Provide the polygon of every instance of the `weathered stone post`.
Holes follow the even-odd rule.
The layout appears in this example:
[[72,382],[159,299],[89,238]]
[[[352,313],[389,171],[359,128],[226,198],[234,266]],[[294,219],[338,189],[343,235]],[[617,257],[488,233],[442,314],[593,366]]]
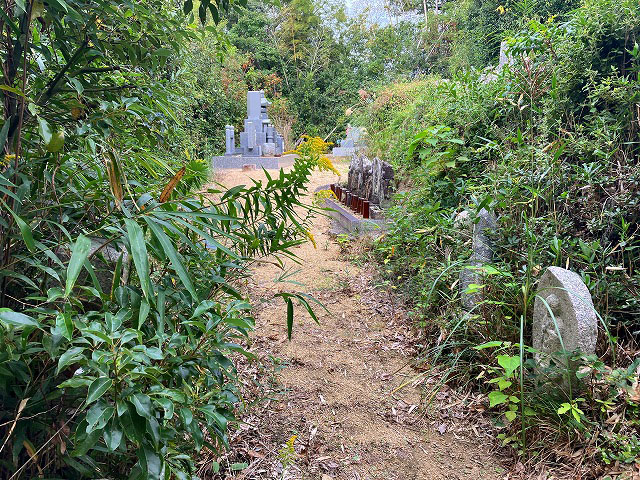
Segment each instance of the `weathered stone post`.
[[537,365],[542,369],[549,367],[552,362],[568,370],[570,379],[576,381],[568,355],[572,352],[579,351],[584,354],[595,354],[597,339],[597,317],[590,292],[578,274],[564,268],[552,266],[546,270],[539,282],[534,303],[533,322],[533,347],[539,352],[534,355]]
[[[470,267],[480,267],[493,261],[493,247],[491,241],[487,235],[487,230],[495,230],[497,226],[497,219],[495,215],[483,208],[478,212],[477,221],[473,226],[472,233],[472,253],[469,263]],[[483,301],[483,295],[481,291],[476,291],[472,293],[465,293],[468,289],[470,285],[480,285],[484,282],[482,273],[474,269],[464,268],[460,273],[459,278],[460,292],[463,311],[470,312]],[[471,230],[471,223],[468,213],[466,215],[460,214],[457,220],[462,226],[467,226]]]

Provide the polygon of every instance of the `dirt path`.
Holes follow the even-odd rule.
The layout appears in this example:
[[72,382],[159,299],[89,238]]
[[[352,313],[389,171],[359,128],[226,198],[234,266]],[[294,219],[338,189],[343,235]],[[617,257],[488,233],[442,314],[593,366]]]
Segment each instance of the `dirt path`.
[[[270,266],[258,267],[248,287],[256,305],[257,326],[252,347],[266,358],[271,356],[276,365],[273,391],[260,391],[273,399],[250,411],[232,441],[236,457],[225,460],[228,470],[233,461],[247,463],[247,467],[235,476],[228,473],[227,478],[265,479],[269,478],[288,479],[402,480],[425,479],[501,479],[505,476],[499,462],[473,433],[452,429],[440,433],[420,404],[420,392],[410,381],[417,373],[409,367],[413,354],[407,320],[388,295],[376,289],[369,269],[353,265],[341,256],[340,247],[329,235],[329,218],[317,218],[313,228],[317,249],[308,243],[298,248],[297,253],[302,262],[293,278],[303,286],[272,281],[283,272]],[[286,337],[286,308],[281,299],[268,300],[281,290],[301,290],[312,294],[326,305],[330,313],[317,310],[320,326],[300,309],[296,309],[293,337],[290,343]],[[260,178],[263,172],[226,171],[219,180],[227,186],[246,182],[247,177]],[[295,454],[284,470],[283,444],[295,435]],[[316,186],[336,181],[336,176],[317,172],[312,179],[311,192]],[[264,378],[265,370],[245,372],[246,377]],[[408,386],[394,392],[396,388],[409,380]],[[339,169],[346,173],[346,165],[340,163]]]

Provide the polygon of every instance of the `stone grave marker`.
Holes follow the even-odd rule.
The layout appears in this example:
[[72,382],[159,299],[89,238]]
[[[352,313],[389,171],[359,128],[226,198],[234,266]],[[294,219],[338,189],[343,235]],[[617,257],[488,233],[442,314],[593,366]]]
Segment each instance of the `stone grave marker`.
[[365,147],[364,136],[366,132],[365,128],[355,127],[348,125],[346,131],[346,135],[345,139],[338,140],[338,146],[332,150],[332,154],[336,156],[352,156],[361,150]]
[[[483,208],[478,212],[475,225],[471,222],[469,213],[461,212],[456,219],[458,224],[472,231],[472,254],[468,265],[472,267],[480,267],[493,261],[493,250],[491,241],[487,234],[489,230],[495,230],[497,227],[497,219],[494,213]],[[460,272],[459,279],[461,300],[463,311],[470,312],[483,301],[483,297],[482,289],[466,293],[471,285],[481,285],[484,281],[482,273],[474,269],[465,268]]]
[[270,103],[265,97],[263,91],[248,91],[247,96],[247,117],[244,121],[244,131],[240,133],[240,146],[236,148],[234,127],[230,125],[225,126],[225,156],[215,157],[211,161],[214,168],[241,168],[244,164],[253,163],[265,168],[279,168],[278,157],[282,155],[284,150],[284,140],[271,123],[267,113]]
[[541,353],[535,355],[536,364],[544,368],[548,367],[552,360],[557,364],[569,367],[568,360],[563,351],[568,352],[580,351],[585,354],[595,354],[598,333],[597,328],[597,317],[590,292],[588,288],[577,273],[560,267],[551,266],[547,268],[539,282],[534,304],[533,321],[533,347]]
[[357,195],[367,200],[376,205],[382,205],[390,199],[393,191],[394,172],[392,166],[376,157],[372,161],[365,154],[356,154],[351,158],[348,176],[348,188]]

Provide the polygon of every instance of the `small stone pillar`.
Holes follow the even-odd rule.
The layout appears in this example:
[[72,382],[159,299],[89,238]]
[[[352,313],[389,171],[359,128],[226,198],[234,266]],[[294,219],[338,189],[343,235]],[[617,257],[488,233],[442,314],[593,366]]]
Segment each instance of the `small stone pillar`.
[[[487,234],[487,230],[495,230],[497,227],[497,219],[495,215],[483,208],[478,213],[475,225],[472,223],[468,212],[459,214],[456,222],[460,227],[472,229],[472,254],[468,266],[478,268],[493,261],[493,253],[492,244]],[[475,269],[464,268],[460,273],[459,280],[460,292],[463,310],[467,312],[473,311],[483,300],[483,295],[481,291],[476,291],[468,294],[467,289],[472,285],[482,285],[484,281],[482,273]]]
[[228,124],[225,128],[225,136],[226,150],[225,155],[233,155],[235,152],[235,136],[234,127]]

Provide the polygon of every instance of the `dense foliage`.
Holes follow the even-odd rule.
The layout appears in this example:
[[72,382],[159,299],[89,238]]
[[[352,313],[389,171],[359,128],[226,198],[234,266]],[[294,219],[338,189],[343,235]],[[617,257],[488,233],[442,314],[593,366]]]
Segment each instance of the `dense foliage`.
[[[291,171],[249,186],[199,191],[209,175],[206,162],[193,157],[194,138],[185,132],[196,119],[179,108],[185,104],[171,84],[183,73],[166,61],[217,34],[218,17],[236,4],[227,1],[193,4],[188,0],[180,10],[169,2],[122,2],[103,0],[31,1],[4,2],[0,45],[4,76],[4,117],[0,132],[4,157],[0,179],[0,282],[0,438],[0,477],[5,478],[194,478],[194,454],[205,446],[216,453],[227,446],[227,427],[240,400],[233,358],[238,355],[252,356],[240,345],[253,326],[249,304],[237,288],[252,262],[261,257],[292,257],[291,248],[306,240],[309,210],[299,203],[312,169],[325,167],[318,155],[303,148]],[[291,314],[287,321],[290,331],[294,300],[310,310],[308,297],[281,292]]]
[[[521,24],[507,39],[514,62],[497,73],[467,70],[449,79],[429,77],[419,81],[392,84],[379,89],[360,118],[370,133],[370,148],[404,172],[404,181],[390,214],[391,229],[377,247],[386,273],[411,298],[417,322],[425,328],[428,360],[445,359],[450,367],[443,376],[481,382],[493,408],[505,414],[498,420],[503,440],[521,450],[530,444],[548,447],[548,435],[542,443],[535,443],[546,428],[590,443],[582,458],[607,463],[632,463],[637,457],[639,409],[637,338],[640,327],[640,270],[638,133],[639,129],[640,51],[638,44],[640,9],[633,1],[585,0],[573,13],[539,22],[535,17]],[[589,288],[602,321],[597,356],[578,359],[587,387],[582,393],[558,388],[552,396],[530,360],[531,318],[537,278],[552,264],[578,271]],[[483,293],[484,301],[469,315],[461,314],[458,275],[468,262],[471,243],[467,228],[455,216],[467,208],[474,215],[484,207],[499,214],[499,229],[495,232],[496,262],[484,268],[485,284],[469,287]]]
[[[205,42],[196,42],[178,62],[178,71],[188,125],[184,132],[200,156],[224,151],[224,124],[230,124],[242,131],[245,112],[245,93],[247,89],[263,90],[272,104],[269,115],[277,129],[283,134],[288,149],[302,134],[317,135],[334,142],[344,136],[345,129],[371,88],[380,83],[424,73],[429,52],[422,41],[416,42],[422,35],[421,26],[409,21],[383,27],[367,23],[365,17],[352,18],[346,15],[344,5],[333,1],[291,0],[278,7],[250,0],[246,10],[232,14],[222,29],[226,37],[220,38],[218,31],[208,33]],[[213,53],[219,44],[226,49],[222,58]]]

